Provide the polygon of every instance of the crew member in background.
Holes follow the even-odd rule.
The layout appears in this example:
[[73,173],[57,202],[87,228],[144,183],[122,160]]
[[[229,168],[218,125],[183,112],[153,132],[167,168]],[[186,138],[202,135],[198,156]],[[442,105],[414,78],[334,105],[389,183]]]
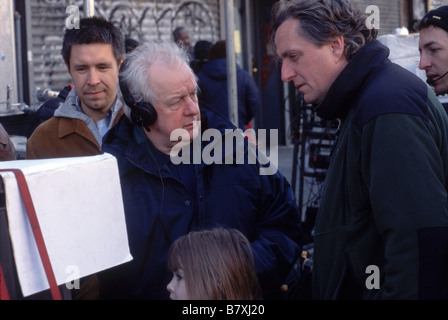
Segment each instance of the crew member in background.
[[421,20],[418,25],[418,29],[420,33],[419,38],[419,43],[420,59],[419,68],[425,71],[428,79],[427,83],[434,87],[434,92],[438,95],[442,95],[448,93],[448,10],[448,6],[442,6],[442,7],[429,11]]

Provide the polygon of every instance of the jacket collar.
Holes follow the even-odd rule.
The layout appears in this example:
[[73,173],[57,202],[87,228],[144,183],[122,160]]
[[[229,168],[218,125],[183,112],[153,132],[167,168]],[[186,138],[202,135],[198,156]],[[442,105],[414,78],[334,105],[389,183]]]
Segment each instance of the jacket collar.
[[360,50],[349,62],[333,83],[323,101],[314,108],[318,116],[327,120],[332,120],[337,118],[341,119],[345,118],[361,88],[364,86],[367,79],[379,67],[389,62],[388,58],[390,50],[377,40],[365,44]]
[[[54,115],[61,118],[58,129],[58,137],[61,138],[73,133],[77,133],[90,141],[94,142],[100,146],[102,142],[102,138],[96,125],[93,119],[83,112],[81,110],[79,103],[79,99],[76,94],[75,90],[71,90],[64,103],[56,110]],[[111,108],[110,113],[111,118],[109,128],[116,124],[124,112],[123,104],[121,99],[117,98]],[[84,126],[82,122],[84,122]]]
[[[96,144],[100,147],[100,143],[98,141],[95,136],[83,120],[74,118],[60,117],[59,119],[58,130],[57,134],[59,139],[61,139],[71,134],[75,133],[92,142]],[[115,125],[124,113],[123,107],[118,113],[115,119],[114,124]],[[94,120],[89,120],[92,121]]]
[[85,124],[82,120],[78,119],[63,117],[59,118],[58,130],[57,134],[59,139],[63,138],[73,133],[75,133],[92,142],[96,144],[100,147],[100,145],[95,137],[90,130]]

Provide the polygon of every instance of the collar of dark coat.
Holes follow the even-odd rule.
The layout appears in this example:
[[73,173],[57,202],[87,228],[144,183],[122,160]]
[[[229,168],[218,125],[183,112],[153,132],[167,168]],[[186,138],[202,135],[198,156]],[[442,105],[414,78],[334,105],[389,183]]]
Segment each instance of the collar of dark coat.
[[344,119],[348,113],[356,97],[370,75],[379,67],[390,61],[388,59],[390,50],[377,40],[365,44],[360,50],[349,62],[333,83],[323,101],[314,108],[318,116],[327,120],[332,120],[337,118]]

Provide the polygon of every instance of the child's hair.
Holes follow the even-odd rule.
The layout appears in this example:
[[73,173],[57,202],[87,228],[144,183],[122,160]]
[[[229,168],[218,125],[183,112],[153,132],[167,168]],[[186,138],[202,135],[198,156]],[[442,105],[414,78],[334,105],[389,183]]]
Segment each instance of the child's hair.
[[177,239],[171,247],[168,256],[168,268],[174,272],[182,268],[188,297],[192,300],[252,300],[261,298],[261,291],[258,278],[255,269],[253,256],[248,239],[239,230],[222,228],[216,228],[209,230],[191,232]]

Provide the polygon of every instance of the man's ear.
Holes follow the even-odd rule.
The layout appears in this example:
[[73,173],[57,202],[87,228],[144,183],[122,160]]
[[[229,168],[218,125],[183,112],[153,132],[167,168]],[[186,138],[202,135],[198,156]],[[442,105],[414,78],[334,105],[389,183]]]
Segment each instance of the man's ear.
[[123,63],[125,59],[126,58],[122,58],[118,65],[118,69],[120,70],[121,66]]
[[330,44],[330,49],[332,53],[336,60],[336,61],[340,61],[341,59],[345,59],[345,40],[343,36],[339,36],[339,37],[333,40]]

